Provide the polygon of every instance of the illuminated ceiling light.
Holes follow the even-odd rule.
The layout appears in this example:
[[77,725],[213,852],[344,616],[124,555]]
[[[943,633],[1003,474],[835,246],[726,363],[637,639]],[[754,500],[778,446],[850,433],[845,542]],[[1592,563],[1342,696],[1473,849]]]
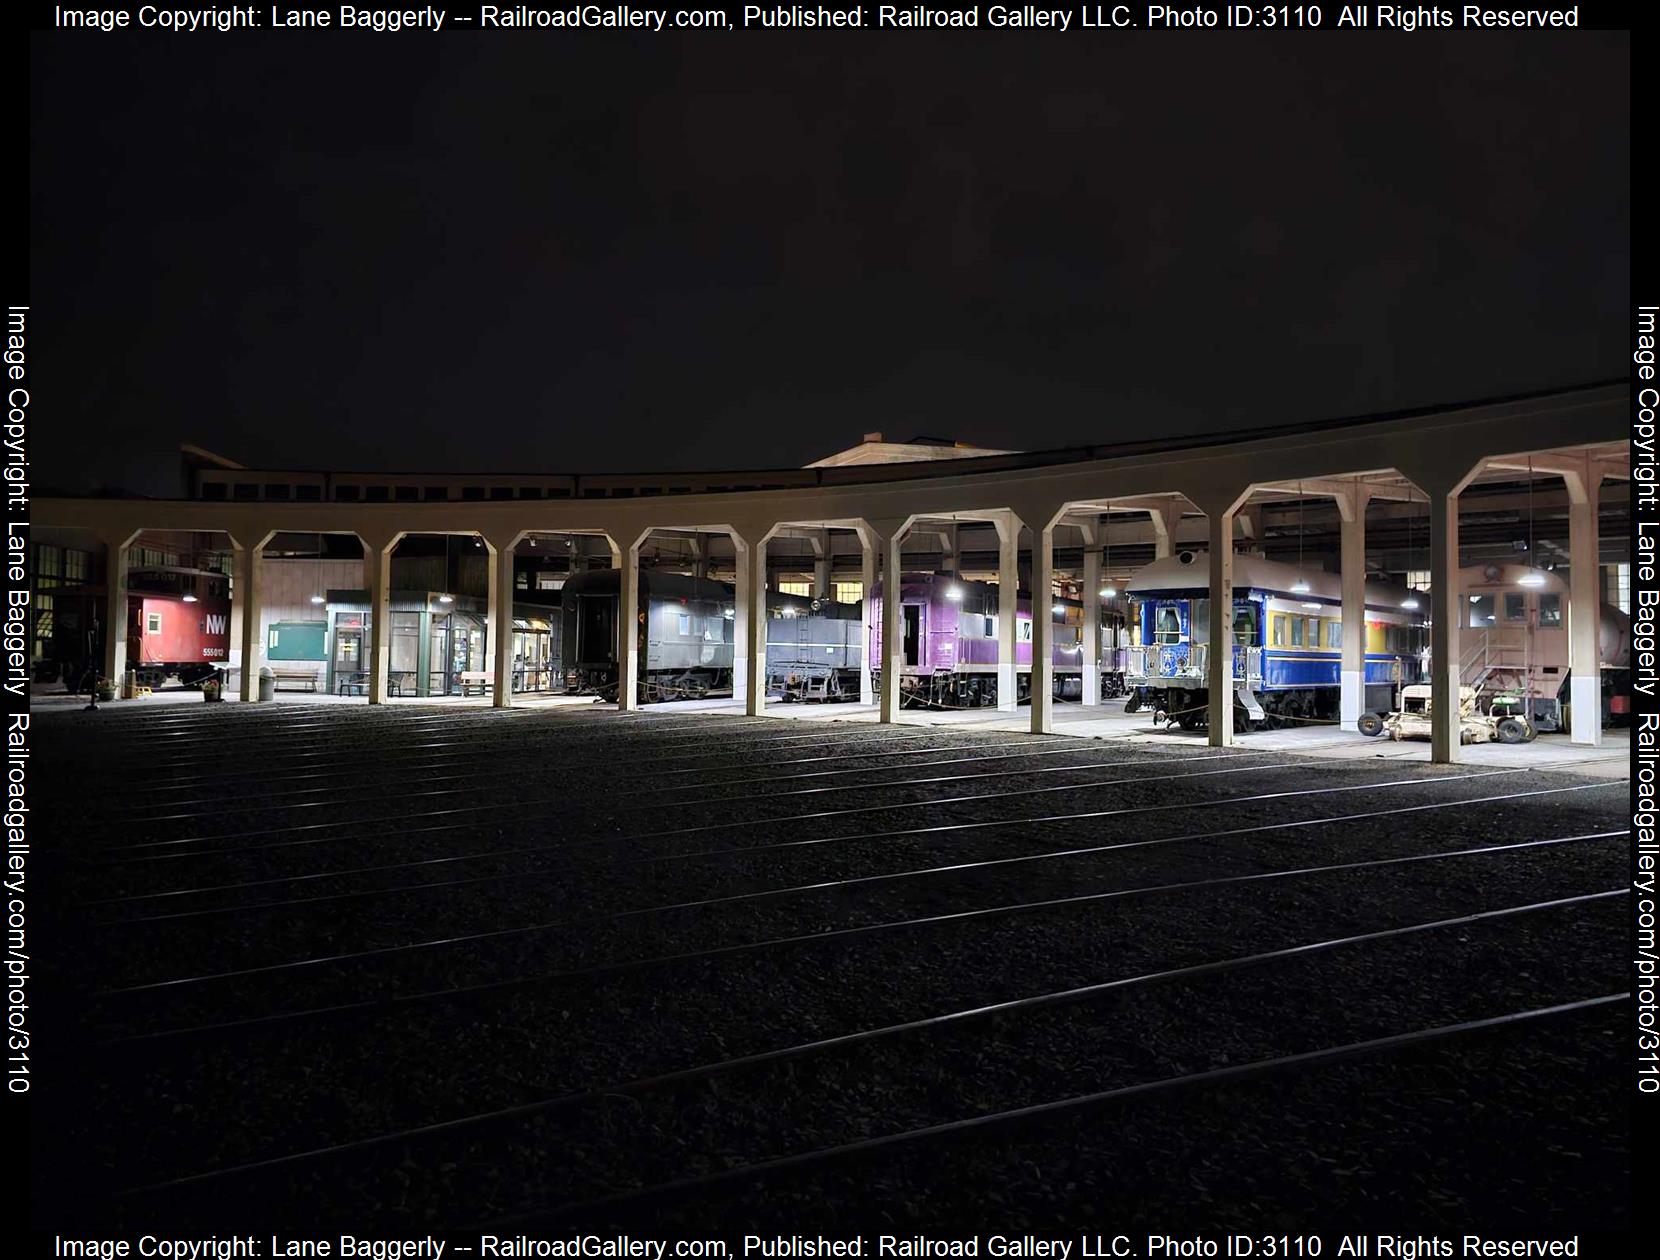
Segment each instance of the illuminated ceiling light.
[[438,602],[445,604],[453,603],[453,596],[448,593],[444,593],[439,596]]
[[1419,608],[1419,601],[1415,598],[1410,597],[1400,603],[1400,607],[1405,610],[1415,610]]
[[1052,606],[1052,612],[1057,615],[1064,615],[1066,611],[1066,606],[1063,604],[1057,603]]
[[1109,585],[1102,588],[1099,593],[1101,597],[1112,599],[1118,597],[1118,591],[1115,585]]
[[1292,593],[1305,594],[1311,592],[1311,585],[1305,580],[1301,578],[1293,583],[1290,589]]
[[315,605],[323,605],[326,601],[324,596],[320,594],[313,594],[310,598],[310,602]]
[[946,599],[954,601],[961,601],[963,597],[963,593],[961,587],[953,586],[946,591]]
[[1517,579],[1518,586],[1534,588],[1541,587],[1546,584],[1546,579],[1543,573],[1535,570],[1531,570]]
[[1301,606],[1305,609],[1310,609],[1317,610],[1323,606],[1317,602],[1309,601],[1304,601]]
[[187,593],[183,595],[182,599],[184,603],[193,603],[198,602],[197,596],[192,593]]

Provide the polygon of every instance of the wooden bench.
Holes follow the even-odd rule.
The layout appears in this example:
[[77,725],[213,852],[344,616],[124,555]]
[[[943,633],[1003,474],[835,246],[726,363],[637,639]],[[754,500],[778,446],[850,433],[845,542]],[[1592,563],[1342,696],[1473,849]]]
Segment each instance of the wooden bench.
[[295,690],[302,689],[313,692],[318,690],[318,676],[316,671],[292,669],[273,669],[275,689],[279,690],[284,689],[283,683],[294,684],[288,689]]
[[459,676],[461,693],[464,697],[470,694],[469,688],[475,686],[479,687],[479,694],[484,694],[493,686],[494,676],[492,671],[462,671]]

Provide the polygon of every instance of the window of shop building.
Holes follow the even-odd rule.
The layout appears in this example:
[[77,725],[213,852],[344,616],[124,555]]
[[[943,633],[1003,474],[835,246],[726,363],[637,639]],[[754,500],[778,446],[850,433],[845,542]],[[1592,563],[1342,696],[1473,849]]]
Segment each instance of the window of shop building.
[[782,593],[805,598],[811,596],[812,592],[811,583],[807,581],[792,580],[778,582],[778,590]]
[[419,669],[419,662],[421,617],[419,613],[406,612],[391,614],[391,638],[389,658],[389,671],[406,675],[413,677]]
[[1613,605],[1629,615],[1630,612],[1630,589],[1631,567],[1628,562],[1607,566],[1604,570],[1605,602]]
[[47,544],[38,544],[36,550],[36,575],[35,584],[38,589],[49,589],[63,584],[63,550],[59,547]]
[[55,630],[54,606],[55,596],[48,594],[39,594],[34,598],[35,617],[33,639],[31,647],[31,660],[36,661],[46,658],[51,654],[51,643]]
[[859,603],[863,597],[863,591],[862,582],[850,582],[838,581],[833,584],[835,601],[841,603]]
[[67,585],[80,585],[87,583],[90,566],[90,552],[78,549],[65,549],[63,561],[63,576]]

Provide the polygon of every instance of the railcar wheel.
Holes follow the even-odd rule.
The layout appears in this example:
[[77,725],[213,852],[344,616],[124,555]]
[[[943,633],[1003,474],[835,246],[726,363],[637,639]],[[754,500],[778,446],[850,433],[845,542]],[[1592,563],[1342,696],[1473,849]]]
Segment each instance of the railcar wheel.
[[1139,711],[1142,706],[1142,701],[1139,692],[1135,691],[1131,691],[1126,702],[1124,709],[1126,714],[1133,714]]
[[1365,713],[1358,719],[1357,728],[1362,735],[1369,738],[1380,736],[1384,730],[1384,719],[1376,713]]
[[1506,744],[1518,744],[1529,741],[1529,730],[1527,725],[1523,720],[1513,717],[1507,717],[1500,720],[1497,726],[1496,731],[1499,742]]

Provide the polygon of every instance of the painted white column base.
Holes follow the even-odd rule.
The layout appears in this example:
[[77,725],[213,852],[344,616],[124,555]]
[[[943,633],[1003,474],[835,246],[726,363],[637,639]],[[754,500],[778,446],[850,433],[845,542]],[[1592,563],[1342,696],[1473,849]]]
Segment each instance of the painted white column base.
[[1596,676],[1586,677],[1572,676],[1569,681],[1570,686],[1571,718],[1570,742],[1577,745],[1600,746],[1602,742],[1601,717],[1601,679]]
[[1355,731],[1360,717],[1364,711],[1364,674],[1360,671],[1343,670],[1341,674],[1340,711],[1340,722],[1342,730],[1351,732]]
[[997,711],[1012,712],[1018,710],[1016,669],[1014,665],[1000,663],[998,667],[997,684]]

